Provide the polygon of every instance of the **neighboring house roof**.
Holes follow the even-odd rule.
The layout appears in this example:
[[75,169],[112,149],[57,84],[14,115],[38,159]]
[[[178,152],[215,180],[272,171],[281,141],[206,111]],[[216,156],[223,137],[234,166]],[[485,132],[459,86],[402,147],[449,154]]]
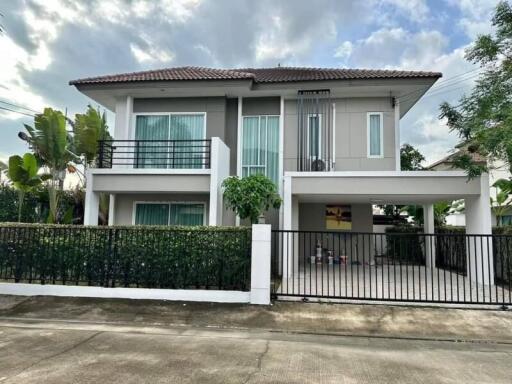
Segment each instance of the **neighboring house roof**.
[[135,82],[168,81],[199,80],[252,80],[256,83],[275,83],[332,80],[377,79],[429,78],[438,78],[443,75],[438,72],[410,71],[388,70],[360,69],[317,68],[295,67],[253,68],[229,69],[219,69],[188,66],[147,71],[117,74],[79,79],[70,81],[69,85],[100,84]]
[[487,161],[485,157],[478,153],[474,152],[470,152],[461,150],[457,150],[457,151],[433,163],[426,167],[426,169],[434,169],[438,166],[443,165],[450,165],[450,166],[454,164],[456,158],[464,152],[470,156],[473,162],[478,163],[486,163]]

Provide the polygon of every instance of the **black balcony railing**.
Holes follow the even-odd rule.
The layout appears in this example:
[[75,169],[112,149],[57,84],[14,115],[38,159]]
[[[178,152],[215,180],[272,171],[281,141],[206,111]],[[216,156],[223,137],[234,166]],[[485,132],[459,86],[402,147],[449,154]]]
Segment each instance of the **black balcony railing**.
[[136,168],[199,169],[206,169],[210,168],[211,151],[211,140],[100,140],[99,145],[98,168],[111,168],[114,166],[126,166]]

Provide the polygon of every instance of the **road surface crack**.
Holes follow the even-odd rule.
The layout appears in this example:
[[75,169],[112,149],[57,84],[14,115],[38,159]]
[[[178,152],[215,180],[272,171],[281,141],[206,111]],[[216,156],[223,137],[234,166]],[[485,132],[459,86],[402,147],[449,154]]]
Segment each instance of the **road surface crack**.
[[262,366],[262,361],[264,357],[265,357],[269,350],[270,342],[271,341],[267,339],[264,351],[258,356],[256,369],[252,372],[251,372],[243,383],[243,384],[247,384],[252,378],[256,373],[261,372]]
[[103,332],[104,331],[98,331],[92,335],[63,350],[49,356],[43,358],[33,363],[19,372],[13,376],[8,379],[11,379],[17,377],[27,371],[45,361],[58,357],[71,351],[85,344]]

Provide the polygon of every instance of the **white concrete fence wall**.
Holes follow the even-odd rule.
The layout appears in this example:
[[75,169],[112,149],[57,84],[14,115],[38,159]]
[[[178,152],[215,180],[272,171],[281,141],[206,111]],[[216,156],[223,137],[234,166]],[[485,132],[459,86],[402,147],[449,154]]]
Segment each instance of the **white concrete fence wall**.
[[138,288],[111,288],[84,286],[50,285],[15,283],[0,283],[0,294],[12,295],[35,296],[41,295],[56,296],[79,297],[114,298],[160,300],[193,301],[235,303],[247,303],[265,305],[270,304],[271,243],[271,225],[260,224],[252,226],[251,266],[251,291],[205,290],[198,290]]

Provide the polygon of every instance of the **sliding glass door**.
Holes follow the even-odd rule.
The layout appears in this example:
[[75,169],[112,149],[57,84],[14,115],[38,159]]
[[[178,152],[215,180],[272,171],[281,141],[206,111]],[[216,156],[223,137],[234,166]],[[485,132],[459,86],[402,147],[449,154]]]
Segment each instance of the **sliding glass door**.
[[205,144],[206,130],[204,113],[170,113],[172,114],[136,115],[135,136],[135,155],[134,168],[204,168]]
[[205,203],[165,202],[160,203],[146,202],[135,203],[135,213],[134,224],[139,225],[162,225],[185,226],[199,226],[205,224]]

